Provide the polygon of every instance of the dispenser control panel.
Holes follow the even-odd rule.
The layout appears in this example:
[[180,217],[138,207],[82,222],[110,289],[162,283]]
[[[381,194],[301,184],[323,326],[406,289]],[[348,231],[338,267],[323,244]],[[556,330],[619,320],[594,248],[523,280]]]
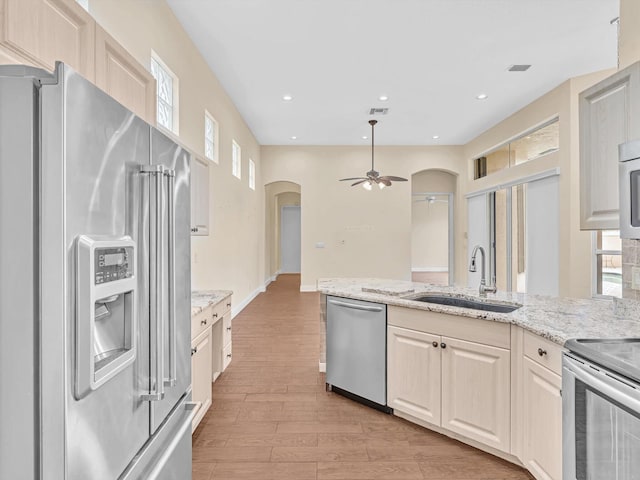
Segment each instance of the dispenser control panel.
[[132,251],[133,247],[114,247],[110,248],[96,248],[94,256],[94,272],[95,276],[94,280],[96,285],[123,279],[129,278],[133,276]]

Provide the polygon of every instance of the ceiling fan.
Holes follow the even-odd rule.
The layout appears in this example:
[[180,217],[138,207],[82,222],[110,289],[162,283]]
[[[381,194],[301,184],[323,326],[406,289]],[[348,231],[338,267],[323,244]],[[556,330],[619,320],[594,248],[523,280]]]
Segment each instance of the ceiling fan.
[[374,127],[377,123],[377,120],[371,120],[368,122],[371,126],[371,141],[372,147],[371,158],[372,156],[371,170],[366,173],[366,177],[357,177],[340,179],[340,181],[351,181],[356,180],[351,186],[361,185],[367,190],[371,190],[375,183],[381,189],[392,185],[392,181],[408,181],[404,178],[395,176],[380,176],[379,172],[375,171],[374,166]]
[[425,202],[429,205],[436,203],[448,203],[448,200],[438,199],[436,195],[430,194],[415,193],[411,195],[421,197],[423,197],[413,201],[415,202],[413,203]]

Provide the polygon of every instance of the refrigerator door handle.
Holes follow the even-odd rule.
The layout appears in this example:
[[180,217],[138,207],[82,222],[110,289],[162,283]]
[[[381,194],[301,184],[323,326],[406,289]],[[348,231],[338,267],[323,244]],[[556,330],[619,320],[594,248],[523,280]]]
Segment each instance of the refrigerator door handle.
[[150,380],[151,385],[148,393],[141,396],[144,401],[160,401],[164,399],[164,339],[162,321],[163,306],[162,302],[163,252],[163,246],[162,235],[164,231],[164,218],[162,210],[164,166],[160,165],[143,165],[140,172],[153,178],[155,189],[155,202],[150,201],[150,210],[153,204],[153,212],[150,212],[150,217],[153,221],[153,226],[150,230],[150,279],[150,324],[155,330],[150,332],[150,354],[152,363],[151,378],[155,377],[155,381]]
[[175,280],[176,276],[175,259],[175,171],[170,169],[165,169],[164,174],[167,179],[168,207],[168,280],[169,336],[169,378],[164,380],[164,385],[168,387],[173,387],[177,385],[176,344],[176,289]]

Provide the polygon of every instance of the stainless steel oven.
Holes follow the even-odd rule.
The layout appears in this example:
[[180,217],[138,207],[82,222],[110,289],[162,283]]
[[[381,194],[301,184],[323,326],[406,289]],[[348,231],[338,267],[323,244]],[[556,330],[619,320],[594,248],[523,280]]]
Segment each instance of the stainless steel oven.
[[597,340],[569,341],[567,345],[572,351],[563,355],[563,480],[640,480],[640,380],[637,376],[636,362],[640,348],[640,339],[621,339],[617,340]]

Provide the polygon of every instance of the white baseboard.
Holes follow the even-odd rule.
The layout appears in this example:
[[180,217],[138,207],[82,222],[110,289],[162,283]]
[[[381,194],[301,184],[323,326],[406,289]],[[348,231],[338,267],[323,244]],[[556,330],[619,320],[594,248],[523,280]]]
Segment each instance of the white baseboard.
[[316,292],[317,290],[316,285],[310,284],[312,285],[300,285],[300,292]]
[[319,372],[322,373],[326,373],[326,363],[324,362],[319,362]]
[[232,319],[236,317],[247,305],[261,293],[265,291],[264,287],[259,287],[249,295],[241,302],[237,304],[232,306],[231,315]]
[[411,270],[412,272],[423,273],[421,272],[428,273],[433,273],[448,272],[448,267],[412,267]]

